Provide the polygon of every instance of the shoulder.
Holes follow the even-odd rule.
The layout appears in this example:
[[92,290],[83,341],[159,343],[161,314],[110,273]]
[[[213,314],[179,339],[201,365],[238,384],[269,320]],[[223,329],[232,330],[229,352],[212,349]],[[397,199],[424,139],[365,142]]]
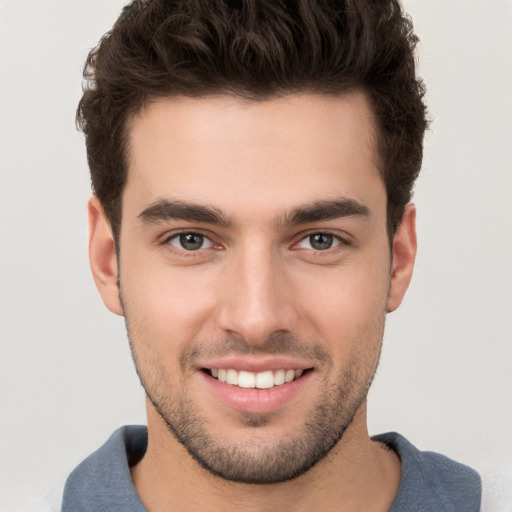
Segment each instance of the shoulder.
[[438,453],[427,451],[420,451],[402,436],[392,432],[373,437],[374,440],[385,444],[395,451],[401,459],[402,465],[402,475],[399,490],[390,512],[398,512],[414,510],[420,510],[424,512],[476,512],[480,511],[481,495],[481,478],[475,470]]
[[88,512],[106,510],[110,512],[133,511],[145,510],[140,501],[131,480],[130,467],[143,457],[147,444],[147,428],[142,426],[125,426],[115,431],[105,444],[79,464],[68,477],[65,485],[62,506],[62,512]]

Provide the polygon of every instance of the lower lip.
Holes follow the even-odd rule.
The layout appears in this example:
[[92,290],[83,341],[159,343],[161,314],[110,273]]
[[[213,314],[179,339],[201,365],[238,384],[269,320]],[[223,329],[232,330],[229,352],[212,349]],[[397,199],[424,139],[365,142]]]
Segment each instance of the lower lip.
[[244,388],[224,383],[204,372],[200,372],[205,383],[215,396],[231,408],[240,411],[258,414],[273,412],[283,407],[293,400],[300,393],[311,377],[312,371],[307,371],[296,380],[277,386],[268,389]]

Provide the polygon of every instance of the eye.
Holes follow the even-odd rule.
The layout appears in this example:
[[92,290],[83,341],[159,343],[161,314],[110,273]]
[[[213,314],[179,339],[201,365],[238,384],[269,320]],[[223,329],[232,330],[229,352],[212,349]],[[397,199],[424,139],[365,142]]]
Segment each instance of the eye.
[[168,243],[174,247],[181,250],[190,251],[196,251],[200,249],[205,249],[213,246],[213,242],[203,235],[198,233],[188,232],[177,234],[168,239]]
[[318,251],[324,251],[340,245],[343,241],[338,237],[329,233],[313,233],[300,241],[296,246],[302,249],[312,249]]

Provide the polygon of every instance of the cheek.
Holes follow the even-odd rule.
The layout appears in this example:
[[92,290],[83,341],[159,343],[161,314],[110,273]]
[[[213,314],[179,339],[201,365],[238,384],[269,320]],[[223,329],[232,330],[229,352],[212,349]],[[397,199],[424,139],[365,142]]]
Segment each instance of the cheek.
[[387,262],[380,260],[371,265],[348,265],[344,267],[329,269],[322,269],[326,275],[306,280],[302,279],[299,293],[302,297],[301,306],[304,316],[311,324],[312,329],[322,335],[327,343],[332,345],[332,350],[349,350],[351,345],[370,344],[380,343],[385,317],[389,280]]
[[129,261],[121,261],[121,291],[132,336],[137,343],[140,338],[153,348],[160,351],[162,356],[169,351],[183,350],[192,339],[198,339],[207,336],[206,330],[214,305],[209,291],[213,285],[207,274],[195,270],[174,268],[169,265],[152,265],[144,263],[143,260],[131,257]]

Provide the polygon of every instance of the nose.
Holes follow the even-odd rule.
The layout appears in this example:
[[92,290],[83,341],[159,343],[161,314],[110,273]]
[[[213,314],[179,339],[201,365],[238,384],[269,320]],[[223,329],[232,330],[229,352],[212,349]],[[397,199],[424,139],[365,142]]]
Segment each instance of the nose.
[[240,335],[250,344],[263,344],[273,335],[293,332],[296,326],[298,316],[292,289],[281,257],[270,250],[252,248],[243,250],[232,259],[222,286],[223,292],[223,298],[218,316],[219,327],[227,333]]

